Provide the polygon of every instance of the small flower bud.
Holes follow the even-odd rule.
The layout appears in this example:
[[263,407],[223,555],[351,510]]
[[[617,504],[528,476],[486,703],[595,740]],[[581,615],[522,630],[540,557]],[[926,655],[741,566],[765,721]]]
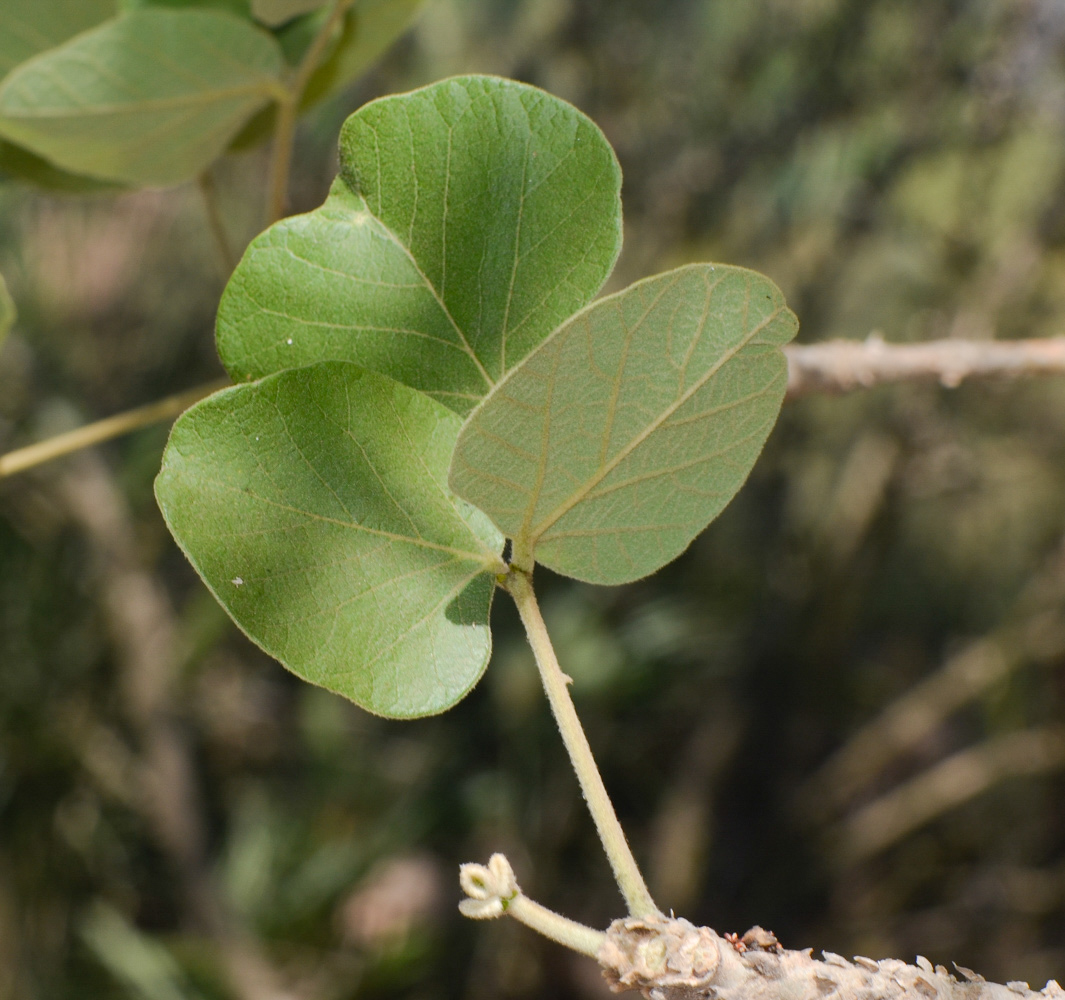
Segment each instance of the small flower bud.
[[504,855],[497,853],[492,855],[487,866],[474,863],[460,865],[460,885],[469,898],[459,903],[460,912],[473,919],[491,919],[502,915],[508,903],[520,893],[512,868]]

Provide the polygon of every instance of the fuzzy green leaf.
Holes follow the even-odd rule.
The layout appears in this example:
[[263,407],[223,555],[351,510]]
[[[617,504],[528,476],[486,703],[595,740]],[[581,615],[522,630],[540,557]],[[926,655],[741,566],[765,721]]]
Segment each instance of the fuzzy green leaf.
[[170,184],[192,179],[223,151],[242,124],[277,91],[283,61],[278,44],[267,32],[240,18],[220,10],[171,10],[146,7],[126,14],[19,65],[0,85],[0,134],[67,170],[99,178],[138,184]]
[[461,419],[421,393],[347,362],[327,362],[224,390],[190,409],[174,426],[156,485],[157,498],[170,529],[212,592],[249,637],[300,677],[346,696],[371,712],[394,717],[414,717],[440,712],[460,700],[479,679],[490,654],[489,610],[503,541],[485,517],[449,494],[445,475]]
[[508,371],[560,323],[594,296],[611,270],[620,246],[620,172],[612,150],[596,126],[575,108],[535,88],[491,77],[462,77],[369,104],[348,118],[341,135],[341,174],[321,209],[276,224],[251,243],[225,291],[218,315],[218,348],[230,374],[238,381],[325,359],[351,360],[424,391],[464,414]]
[[563,574],[594,583],[616,584],[635,580],[658,569],[680,554],[732,498],[745,480],[776,419],[786,386],[786,363],[780,347],[794,336],[798,324],[773,282],[753,271],[718,265],[689,265],[638,283],[585,309],[565,324],[505,379],[469,418],[460,435],[450,474],[451,489],[486,512],[521,552]]

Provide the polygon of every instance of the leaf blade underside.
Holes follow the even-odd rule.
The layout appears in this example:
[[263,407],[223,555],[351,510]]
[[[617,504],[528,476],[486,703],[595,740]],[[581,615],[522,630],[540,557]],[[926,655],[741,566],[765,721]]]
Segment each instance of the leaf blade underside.
[[327,362],[222,391],[192,408],[175,424],[155,490],[170,530],[215,596],[249,638],[299,676],[343,695],[372,712],[392,717],[415,717],[443,711],[461,699],[478,680],[490,656],[489,610],[503,541],[484,516],[452,497],[446,487],[446,468],[461,420],[421,393],[345,362]]
[[467,420],[458,440],[449,479],[453,490],[489,515],[500,530],[541,563],[561,573],[593,583],[619,584],[648,575],[678,556],[732,498],[746,478],[775,421],[786,386],[786,364],[780,347],[796,333],[797,322],[774,283],[752,271],[719,265],[690,265],[644,280],[583,310],[560,328],[501,383]]
[[348,119],[341,134],[341,171],[325,204],[313,213],[281,221],[252,242],[223,296],[217,323],[218,353],[236,381],[330,358],[354,361],[427,392],[459,413],[466,414],[500,378],[568,316],[591,300],[611,271],[620,246],[620,172],[613,151],[595,125],[575,108],[533,87],[489,77],[461,77],[367,105]]

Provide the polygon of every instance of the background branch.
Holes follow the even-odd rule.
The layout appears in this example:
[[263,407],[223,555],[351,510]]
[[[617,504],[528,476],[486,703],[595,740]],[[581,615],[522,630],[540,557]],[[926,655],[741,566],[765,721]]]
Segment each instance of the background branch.
[[304,55],[289,84],[284,98],[279,100],[270,167],[267,206],[267,225],[280,219],[286,211],[294,138],[300,105],[305,90],[314,72],[318,67],[334,34],[340,26],[346,12],[354,0],[334,0],[331,10]]
[[226,279],[235,268],[239,258],[234,250],[227,232],[219,202],[217,188],[211,169],[207,169],[199,177],[197,182],[205,212],[206,220],[222,266],[224,276]]
[[977,746],[956,753],[866,805],[843,823],[837,859],[841,865],[853,864],[882,851],[934,817],[980,795],[999,782],[1018,777],[1056,771],[1065,766],[1065,727],[1055,725],[1014,732],[992,738]]
[[789,366],[787,398],[793,399],[813,393],[838,394],[889,383],[915,381],[936,381],[946,387],[957,387],[964,380],[976,377],[1020,377],[1044,374],[1065,374],[1065,337],[1006,341],[947,339],[919,343],[891,344],[874,335],[863,341],[835,340],[806,345],[790,345],[785,348]]

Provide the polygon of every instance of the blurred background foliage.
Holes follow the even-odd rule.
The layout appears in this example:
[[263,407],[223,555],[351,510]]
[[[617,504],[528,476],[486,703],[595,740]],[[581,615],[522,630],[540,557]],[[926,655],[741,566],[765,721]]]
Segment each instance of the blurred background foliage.
[[[604,774],[660,906],[724,932],[763,923],[788,946],[959,963],[1000,981],[1065,976],[1065,383],[1041,381],[948,388],[905,386],[788,404],[752,479],[722,517],[672,567],[628,588],[596,589],[540,573],[546,616]],[[159,427],[0,483],[0,998],[438,998],[606,996],[595,967],[507,921],[475,925],[457,916],[457,865],[505,850],[529,895],[575,918],[601,927],[623,911],[506,597],[497,601],[494,662],[471,698],[440,718],[388,723],[295,680],[238,636],[170,541],[150,493],[166,431]],[[577,104],[604,128],[625,170],[626,244],[611,288],[682,261],[706,259],[753,266],[778,281],[802,321],[802,341],[879,334],[892,341],[1060,335],[1065,314],[1065,1],[1050,0],[429,0],[414,27],[370,74],[314,111],[299,130],[292,209],[319,205],[335,170],[334,144],[342,119],[365,100],[460,72],[495,72],[537,84]],[[73,197],[0,184],[0,265],[20,314],[0,353],[0,451],[219,376],[211,320],[225,278],[196,187]],[[265,153],[230,156],[214,172],[227,228],[241,245],[255,234],[264,194]]]

